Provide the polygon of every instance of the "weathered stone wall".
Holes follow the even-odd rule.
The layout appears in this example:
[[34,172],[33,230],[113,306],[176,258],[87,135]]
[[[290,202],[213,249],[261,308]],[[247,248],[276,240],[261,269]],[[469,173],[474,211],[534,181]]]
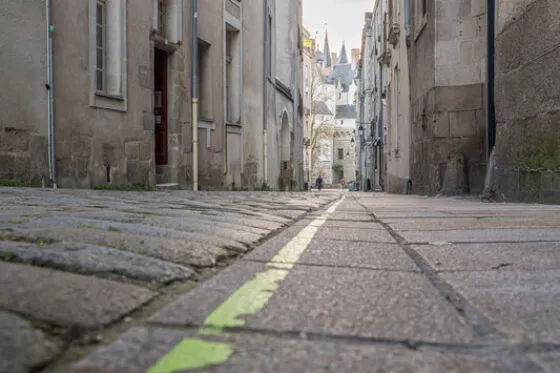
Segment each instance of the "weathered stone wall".
[[[441,191],[449,161],[460,155],[465,156],[467,172],[466,185],[463,190],[473,194],[482,192],[484,185],[484,176],[486,164],[486,139],[487,135],[486,118],[487,107],[486,90],[486,9],[485,2],[480,0],[468,1],[439,1],[436,8],[428,8],[426,25],[419,35],[416,29],[412,35],[416,39],[411,48],[412,136],[411,175],[414,193],[433,195]],[[413,25],[423,24],[415,21]]]
[[560,2],[553,0],[538,0],[532,1],[522,0],[506,1],[500,0],[498,4],[496,38],[496,92],[495,96],[497,129],[495,152],[497,165],[496,176],[497,197],[514,200],[549,203],[560,203],[560,76],[559,72],[560,60]]
[[47,41],[45,11],[45,3],[32,0],[23,0],[19,1],[4,1],[0,3],[0,64],[2,71],[0,78],[0,179],[12,179],[28,183],[40,184],[42,178],[48,179],[48,156],[47,135],[48,121],[47,90],[45,86],[47,79],[47,60],[46,45]]
[[225,43],[224,6],[222,1],[203,1],[199,3],[199,38],[209,44],[208,67],[212,73],[210,81],[200,81],[201,84],[211,85],[210,89],[212,102],[209,120],[213,122],[213,129],[210,130],[199,128],[199,181],[201,189],[223,189],[225,181],[224,176],[226,158],[225,160],[226,133],[224,104],[225,104],[224,86],[225,81],[224,62]]
[[431,167],[432,152],[431,129],[428,119],[428,114],[433,113],[434,101],[435,57],[434,49],[435,27],[434,15],[435,11],[435,2],[428,1],[427,20],[425,24],[416,21],[417,13],[415,6],[418,2],[414,1],[411,5],[411,11],[415,16],[412,25],[412,34],[411,45],[409,50],[411,95],[411,176],[414,193],[423,194],[433,193],[431,186],[434,180]]
[[264,33],[264,4],[260,2],[243,2],[243,30],[244,34],[243,47],[243,108],[242,113],[244,117],[243,134],[243,165],[241,175],[242,183],[247,186],[254,187],[264,182],[263,129],[263,99],[264,67],[263,54],[265,46]]
[[387,168],[386,191],[392,193],[401,193],[403,190],[404,180],[410,176],[411,143],[410,96],[410,87],[408,57],[408,49],[406,40],[405,19],[404,11],[400,10],[396,16],[400,28],[400,32],[398,38],[398,42],[392,47],[392,56],[389,71],[388,107],[390,110],[387,124],[388,128],[387,159]]

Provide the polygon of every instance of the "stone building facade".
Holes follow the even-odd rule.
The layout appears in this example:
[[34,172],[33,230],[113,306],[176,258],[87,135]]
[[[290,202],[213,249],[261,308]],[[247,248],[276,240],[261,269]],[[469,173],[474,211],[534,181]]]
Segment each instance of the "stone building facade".
[[547,203],[560,203],[560,19],[560,2],[553,0],[537,0],[533,1],[521,0],[497,0],[495,38],[495,106],[496,110],[495,163],[492,177],[495,183],[491,187],[492,197],[502,200],[514,200]]
[[[193,161],[192,110],[192,2],[185,0],[143,0],[133,5],[128,0],[46,1],[21,0],[0,5],[0,43],[3,47],[0,62],[9,73],[0,76],[0,109],[4,115],[0,122],[0,179],[13,179],[38,185],[42,182],[80,188],[104,185],[142,185],[169,184],[191,187],[193,179]],[[301,5],[299,1],[242,2],[237,0],[198,1],[198,46],[199,86],[198,155],[199,181],[201,189],[221,189],[244,185],[253,188],[267,182],[267,176],[272,174],[270,186],[277,188],[281,166],[279,154],[285,141],[290,142],[289,167],[297,184],[302,172],[299,96],[301,62],[300,43]],[[269,105],[263,99],[266,83],[277,73],[265,70],[268,65],[276,66],[281,60],[278,78],[285,85],[289,103]],[[278,113],[285,113],[290,127],[288,136],[279,137],[281,118]],[[47,45],[48,35],[52,36],[52,80],[48,79],[49,55]],[[52,30],[47,31],[47,9],[50,9]],[[264,145],[268,135],[271,146],[267,156]],[[54,110],[48,109],[51,96]]]
[[356,169],[355,131],[353,126],[339,125],[333,127],[332,147],[333,149],[332,184],[337,185],[343,181],[346,183],[350,181],[355,181]]
[[385,153],[386,177],[385,191],[392,193],[401,193],[405,191],[405,182],[410,178],[411,138],[410,105],[410,76],[408,56],[408,46],[407,41],[410,36],[410,21],[408,7],[409,1],[389,0],[386,27],[385,48],[391,48],[387,74],[387,109],[388,115],[386,125]]
[[387,132],[388,128],[387,97],[388,68],[391,60],[391,46],[388,42],[387,37],[386,17],[387,9],[387,0],[379,0],[374,3],[372,11],[365,14],[364,25],[362,32],[362,44],[358,75],[359,83],[357,112],[358,116],[358,140],[360,172],[361,177],[359,181],[365,191],[382,190],[386,187],[387,157],[385,143],[388,139]]
[[487,97],[487,0],[438,0],[432,1],[410,0],[411,30],[409,41],[411,105],[411,170],[412,188],[415,193],[434,195],[443,191],[447,193],[480,193],[483,189],[487,155]]

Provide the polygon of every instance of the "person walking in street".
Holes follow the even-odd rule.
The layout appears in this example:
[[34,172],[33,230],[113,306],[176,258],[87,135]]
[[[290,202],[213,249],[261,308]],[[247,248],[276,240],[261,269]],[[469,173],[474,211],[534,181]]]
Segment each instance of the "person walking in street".
[[316,186],[319,191],[321,191],[323,186],[323,179],[321,175],[320,174],[316,180]]

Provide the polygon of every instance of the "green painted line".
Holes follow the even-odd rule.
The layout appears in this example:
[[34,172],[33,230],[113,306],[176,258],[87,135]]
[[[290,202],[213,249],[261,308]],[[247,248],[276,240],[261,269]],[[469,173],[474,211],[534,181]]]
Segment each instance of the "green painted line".
[[[207,317],[204,322],[204,326],[198,330],[199,335],[213,336],[224,335],[222,329],[243,326],[247,322],[240,317],[256,314],[263,309],[279,286],[279,282],[285,279],[298,261],[319,229],[325,222],[328,215],[335,211],[337,207],[345,199],[342,199],[330,207],[324,215],[314,220],[275,255],[267,264],[268,270],[256,274],[254,278],[245,283]],[[185,339],[147,371],[147,373],[171,373],[202,368],[225,363],[233,353],[233,348],[231,344],[224,343],[208,342],[201,339]]]
[[233,352],[232,344],[209,342],[199,339],[185,339],[177,345],[174,349],[147,371],[147,373],[169,373],[187,370],[199,369],[214,365],[222,364],[227,361]]
[[282,269],[270,269],[264,272],[257,273],[255,277],[243,285],[231,296],[207,317],[204,323],[205,326],[210,326],[214,328],[225,328],[236,327],[245,325],[245,320],[240,319],[242,316],[255,314],[261,310],[272,296],[278,287],[278,283],[286,278],[289,271]]

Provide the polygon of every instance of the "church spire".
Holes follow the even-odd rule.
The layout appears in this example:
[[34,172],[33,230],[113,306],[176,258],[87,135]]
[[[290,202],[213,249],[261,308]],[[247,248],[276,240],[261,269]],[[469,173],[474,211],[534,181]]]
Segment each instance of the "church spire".
[[342,43],[342,47],[339,56],[338,64],[348,64],[348,59],[345,44],[344,40]]
[[332,61],[328,37],[328,32],[326,29],[325,34],[325,39],[323,51],[325,58],[324,63],[324,67],[327,68],[331,68],[333,64]]

